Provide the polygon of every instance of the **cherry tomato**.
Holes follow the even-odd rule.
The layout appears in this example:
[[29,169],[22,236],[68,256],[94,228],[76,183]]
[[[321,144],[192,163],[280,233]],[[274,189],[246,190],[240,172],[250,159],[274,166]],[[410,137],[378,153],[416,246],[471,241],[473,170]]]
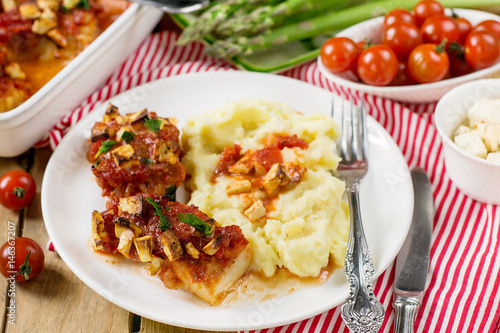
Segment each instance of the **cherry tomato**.
[[444,45],[428,44],[421,44],[414,49],[410,55],[408,61],[408,69],[413,79],[419,83],[429,83],[439,81],[445,77],[449,69],[449,59],[447,54],[444,50]]
[[390,84],[390,86],[399,86],[412,85],[416,83],[411,76],[408,70],[407,64],[406,61],[399,61],[398,66],[398,71],[395,78],[393,80]]
[[459,41],[461,37],[460,30],[455,20],[446,16],[443,15],[439,16],[434,16],[426,19],[421,28],[424,43],[431,43],[440,44],[445,38],[447,41],[447,45],[455,41]]
[[439,15],[444,15],[444,8],[439,2],[432,0],[422,0],[415,5],[413,10],[417,26],[421,26],[427,18]]
[[333,73],[340,73],[355,67],[358,55],[361,51],[351,39],[344,37],[333,37],[326,41],[322,46],[320,53],[320,57],[323,64],[327,69]]
[[357,70],[360,79],[367,84],[378,86],[384,86],[389,84],[396,76],[398,69],[398,63],[396,55],[392,49],[385,45],[376,45],[368,48],[361,52],[358,59]]
[[488,67],[496,63],[500,57],[500,40],[496,36],[496,35],[488,31],[472,31],[467,37],[465,43],[465,59],[470,66],[476,70]]
[[411,12],[405,9],[394,9],[386,14],[385,17],[384,21],[383,26],[384,27],[388,26],[396,22],[405,22],[413,24],[416,24],[415,18]]
[[0,273],[7,278],[14,277],[16,282],[23,282],[31,279],[37,276],[42,270],[44,266],[44,253],[41,247],[32,239],[24,237],[18,237],[3,244],[0,248]]
[[456,16],[457,17],[454,17],[455,22],[456,22],[460,32],[460,42],[464,42],[468,34],[471,32],[472,28],[472,24],[466,19],[465,18]]
[[469,66],[465,59],[465,48],[460,43],[455,42],[450,44],[448,51],[448,54],[450,62],[450,76],[455,77],[460,76],[472,73],[475,70]]
[[382,39],[384,44],[390,47],[394,52],[399,59],[407,59],[413,48],[422,43],[422,35],[420,31],[416,25],[410,23],[404,22],[396,22],[384,28]]
[[500,38],[500,22],[493,20],[487,20],[480,23],[473,28],[473,31],[489,31],[493,33],[499,38]]
[[36,192],[36,184],[32,176],[23,170],[13,170],[6,173],[0,177],[0,203],[7,208],[15,210],[20,209],[30,204],[34,199]]
[[[360,51],[360,52],[365,49],[365,45],[367,44],[367,40],[363,40],[363,41],[356,42],[356,45]],[[369,41],[368,43],[370,43]]]

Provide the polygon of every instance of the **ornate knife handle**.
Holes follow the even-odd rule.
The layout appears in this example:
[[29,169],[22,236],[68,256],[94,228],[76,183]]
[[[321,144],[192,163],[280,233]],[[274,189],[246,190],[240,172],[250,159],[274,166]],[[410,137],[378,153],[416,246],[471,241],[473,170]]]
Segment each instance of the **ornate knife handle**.
[[350,289],[348,297],[341,307],[341,315],[345,323],[351,332],[369,332],[373,333],[378,331],[383,322],[385,313],[384,307],[376,298],[373,292],[372,283],[374,272],[374,268],[364,233],[360,214],[358,188],[359,184],[350,184],[346,182],[346,186],[351,212],[351,222],[349,238],[344,269],[349,283]]
[[414,323],[416,315],[421,305],[417,297],[398,297],[393,304],[395,311],[395,323],[394,327],[395,329],[395,333],[414,333]]

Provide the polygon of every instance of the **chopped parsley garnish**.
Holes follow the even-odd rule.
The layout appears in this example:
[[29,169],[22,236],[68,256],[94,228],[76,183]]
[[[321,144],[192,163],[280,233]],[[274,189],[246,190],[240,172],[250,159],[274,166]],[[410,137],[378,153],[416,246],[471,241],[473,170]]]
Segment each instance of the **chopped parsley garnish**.
[[79,7],[85,9],[90,9],[90,5],[89,0],[80,0],[80,2],[78,4]]
[[[160,219],[158,226],[162,231],[164,231],[170,228],[171,226],[170,220],[164,215],[162,211],[162,207],[153,199],[149,197],[145,199],[145,200],[151,204],[154,207],[155,211],[155,215],[157,215]],[[171,208],[168,207],[164,207],[167,211]]]
[[123,132],[123,133],[121,137],[121,139],[128,143],[128,142],[132,141],[134,137],[134,133],[127,131]]
[[162,122],[160,119],[153,119],[145,118],[144,121],[145,126],[150,130],[155,133],[158,133],[160,129]]
[[179,221],[189,225],[193,227],[197,230],[202,232],[206,235],[208,235],[212,234],[213,230],[212,226],[195,215],[191,213],[177,213],[177,218]]
[[148,165],[154,162],[154,161],[155,160],[151,159],[145,157],[141,157],[140,159],[142,163],[146,164],[147,165]]
[[176,201],[176,194],[177,186],[175,185],[171,185],[173,186],[170,186],[166,189],[165,194],[163,197],[168,199],[170,201]]
[[104,154],[110,150],[113,145],[117,144],[117,141],[111,140],[107,140],[102,142],[100,147],[95,156],[95,158],[98,158],[99,155]]

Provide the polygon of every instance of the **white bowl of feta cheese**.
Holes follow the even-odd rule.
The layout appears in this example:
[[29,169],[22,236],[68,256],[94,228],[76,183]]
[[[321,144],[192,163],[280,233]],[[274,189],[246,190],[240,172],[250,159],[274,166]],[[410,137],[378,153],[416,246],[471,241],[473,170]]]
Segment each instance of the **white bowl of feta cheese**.
[[484,79],[466,83],[455,88],[444,95],[437,104],[435,114],[435,123],[442,140],[446,169],[451,179],[460,190],[473,199],[489,204],[500,205],[500,79]]

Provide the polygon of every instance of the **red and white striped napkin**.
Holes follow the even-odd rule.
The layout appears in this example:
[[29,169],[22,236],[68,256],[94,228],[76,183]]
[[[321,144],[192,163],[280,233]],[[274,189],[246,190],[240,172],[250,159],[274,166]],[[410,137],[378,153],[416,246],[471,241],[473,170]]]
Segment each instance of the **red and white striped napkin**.
[[[315,62],[311,62],[281,74],[298,79],[342,95],[353,93],[364,100],[368,111],[387,131],[397,143],[410,167],[419,166],[425,169],[431,180],[436,210],[430,266],[430,279],[416,322],[416,332],[440,332],[486,333],[500,332],[500,211],[498,207],[477,202],[462,194],[451,181],[444,165],[441,141],[433,123],[434,104],[401,104],[385,99],[348,91],[329,82],[319,71]],[[54,149],[68,129],[98,105],[109,98],[128,89],[155,79],[196,72],[234,70],[231,64],[205,56],[202,51],[204,47],[200,42],[181,47],[174,44],[179,35],[171,32],[162,32],[151,35],[136,52],[112,75],[101,89],[93,94],[70,114],[62,119],[38,146],[49,145]],[[294,324],[250,332],[274,333],[317,332],[348,332],[337,307],[314,317]],[[393,331],[394,316],[392,310],[394,268],[392,264],[375,282],[374,293],[386,308],[386,316],[380,332],[388,333]]]

